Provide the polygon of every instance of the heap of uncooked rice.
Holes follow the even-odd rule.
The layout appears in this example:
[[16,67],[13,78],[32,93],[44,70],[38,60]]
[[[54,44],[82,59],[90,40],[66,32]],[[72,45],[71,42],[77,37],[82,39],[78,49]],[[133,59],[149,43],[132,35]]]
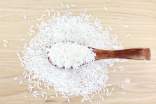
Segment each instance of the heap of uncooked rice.
[[[51,47],[56,46],[56,44],[61,43],[68,44],[68,42],[74,42],[74,44],[82,45],[84,47],[91,47],[103,49],[117,49],[120,47],[117,42],[115,38],[112,37],[108,29],[107,28],[103,28],[101,24],[97,21],[91,20],[89,16],[84,14],[82,15],[76,16],[65,14],[66,15],[56,17],[45,22],[44,22],[39,26],[39,30],[36,35],[29,43],[29,45],[25,48],[23,53],[22,62],[24,65],[24,69],[29,72],[34,74],[37,78],[39,80],[48,84],[48,86],[53,86],[56,91],[57,92],[65,96],[84,96],[95,93],[99,91],[106,86],[106,81],[107,83],[108,77],[106,72],[108,68],[108,67],[114,63],[114,60],[107,60],[93,61],[87,64],[83,65],[79,67],[75,66],[72,70],[61,70],[57,67],[56,67],[49,62],[48,59],[47,49]],[[55,55],[58,53],[49,53]],[[82,65],[82,62],[78,63]],[[62,47],[60,46],[58,45],[58,47]],[[81,55],[81,51],[80,49],[80,53]],[[61,62],[61,57],[60,60]],[[77,69],[79,70],[74,70]]]

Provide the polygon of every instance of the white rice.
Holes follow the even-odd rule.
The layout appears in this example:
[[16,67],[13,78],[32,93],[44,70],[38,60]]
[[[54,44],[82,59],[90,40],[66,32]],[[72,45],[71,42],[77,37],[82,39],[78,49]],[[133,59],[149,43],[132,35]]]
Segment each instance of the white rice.
[[74,69],[78,69],[81,65],[89,63],[94,61],[95,59],[95,54],[92,50],[87,47],[80,45],[76,43],[68,42],[67,43],[61,42],[62,43],[57,43],[53,45],[52,46],[51,48],[47,49],[48,53],[49,60],[51,63],[52,64],[60,68],[71,69],[71,68]]
[[[34,38],[30,41],[28,46],[25,49],[23,53],[22,63],[24,64],[24,69],[31,73],[35,73],[32,75],[37,76],[37,79],[47,83],[49,87],[50,86],[54,87],[55,90],[64,96],[86,96],[95,93],[99,91],[106,86],[106,83],[108,79],[107,70],[109,66],[113,64],[115,60],[103,60],[91,62],[87,64],[83,65],[84,60],[90,61],[94,61],[94,54],[88,49],[85,47],[91,47],[103,49],[119,49],[120,47],[116,39],[112,37],[108,29],[102,27],[102,25],[97,21],[91,20],[88,15],[84,15],[77,16],[69,15],[65,15],[56,17],[54,19],[50,19],[46,22],[44,22],[39,26],[39,30]],[[75,67],[71,70],[59,70],[59,68],[52,65],[48,60],[49,55],[52,60],[57,59],[53,62],[60,67],[64,66],[68,68],[72,65]],[[72,49],[71,54],[77,55],[73,58],[67,55],[66,58],[62,58],[63,53],[60,53],[60,49],[61,50],[68,53]],[[49,54],[47,54],[47,49],[50,49]],[[74,45],[68,42],[74,42]],[[88,58],[84,56],[90,55]],[[77,61],[79,57],[81,61]],[[53,53],[53,49],[54,51],[56,53]],[[68,62],[66,62],[69,61],[69,65]],[[57,49],[58,46],[58,51]]]

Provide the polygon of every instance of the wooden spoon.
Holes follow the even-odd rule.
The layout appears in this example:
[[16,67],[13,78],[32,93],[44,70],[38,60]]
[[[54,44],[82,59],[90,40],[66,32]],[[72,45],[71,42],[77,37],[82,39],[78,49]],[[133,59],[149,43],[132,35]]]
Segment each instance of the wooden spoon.
[[115,58],[126,59],[141,60],[149,60],[151,59],[151,55],[150,50],[149,48],[133,48],[129,49],[117,50],[105,50],[92,48],[94,53],[96,54],[96,60],[105,59],[111,59]]
[[[129,49],[115,50],[107,50],[97,49],[89,47],[89,48],[93,49],[93,51],[96,55],[95,59],[97,60],[104,59],[115,59],[113,58],[126,59],[141,60],[150,60],[151,56],[150,49],[148,48],[133,48]],[[50,58],[51,57],[48,57],[48,61],[53,65],[56,67],[58,67],[58,66],[53,64]],[[64,67],[61,67],[61,69],[65,69],[65,65]],[[73,68],[71,65],[71,69]]]

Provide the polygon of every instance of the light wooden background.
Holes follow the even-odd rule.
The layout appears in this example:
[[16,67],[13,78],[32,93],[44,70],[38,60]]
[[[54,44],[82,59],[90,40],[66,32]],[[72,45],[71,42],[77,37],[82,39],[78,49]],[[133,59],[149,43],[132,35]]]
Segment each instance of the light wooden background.
[[[104,23],[111,26],[113,30],[113,33],[117,34],[122,43],[126,48],[137,47],[150,47],[152,52],[152,59],[150,62],[140,61],[129,61],[125,63],[119,64],[114,66],[116,73],[114,70],[110,70],[110,75],[111,81],[115,84],[114,87],[115,88],[111,96],[105,98],[104,104],[156,104],[156,52],[156,0],[63,0],[14,0],[0,0],[0,104],[42,104],[46,103],[51,104],[62,104],[67,103],[60,98],[53,99],[51,102],[45,102],[43,99],[31,97],[27,90],[26,86],[18,84],[13,78],[19,75],[23,72],[16,54],[16,52],[20,50],[23,44],[24,39],[28,39],[31,37],[28,35],[29,27],[32,24],[37,23],[36,18],[39,18],[47,9],[51,9],[62,10],[61,4],[74,4],[71,10],[76,14],[86,8],[90,14],[101,19],[102,23]],[[72,104],[79,104],[80,102],[78,98],[72,99]],[[122,88],[117,85],[121,82],[126,84]],[[123,66],[123,68],[118,69],[117,66]],[[5,41],[7,39],[8,43]]]

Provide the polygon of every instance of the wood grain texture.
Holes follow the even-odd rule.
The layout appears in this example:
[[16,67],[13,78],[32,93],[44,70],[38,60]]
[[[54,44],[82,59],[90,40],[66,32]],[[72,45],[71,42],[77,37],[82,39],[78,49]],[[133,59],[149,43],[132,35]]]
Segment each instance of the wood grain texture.
[[[53,104],[62,104],[66,103],[63,99],[59,98],[54,99],[46,102],[40,98],[34,98],[27,92],[27,88],[23,85],[19,85],[15,80],[14,82],[14,77],[20,75],[23,71],[16,54],[16,52],[20,50],[23,45],[23,40],[32,38],[28,35],[29,27],[37,22],[37,18],[41,17],[42,13],[43,15],[47,9],[64,10],[61,8],[61,3],[68,4],[73,4],[77,6],[70,10],[75,14],[79,14],[82,10],[86,8],[90,14],[91,14],[95,17],[98,17],[102,22],[104,24],[111,26],[114,34],[117,34],[125,48],[140,47],[147,47],[151,48],[152,54],[152,59],[150,62],[140,61],[128,61],[124,63],[120,63],[116,65],[109,71],[110,77],[111,82],[114,83],[114,90],[111,96],[105,98],[103,103],[106,104],[156,104],[156,0],[64,0],[62,3],[61,0],[0,0],[0,104],[46,104],[44,103]],[[127,84],[122,88],[118,86],[121,81],[126,78],[130,79],[131,83]],[[79,98],[72,99],[72,104],[79,104],[80,102]],[[120,69],[116,68],[120,65]],[[8,43],[4,41],[7,39]],[[23,19],[27,17],[27,20]]]

